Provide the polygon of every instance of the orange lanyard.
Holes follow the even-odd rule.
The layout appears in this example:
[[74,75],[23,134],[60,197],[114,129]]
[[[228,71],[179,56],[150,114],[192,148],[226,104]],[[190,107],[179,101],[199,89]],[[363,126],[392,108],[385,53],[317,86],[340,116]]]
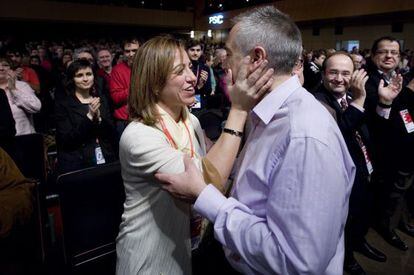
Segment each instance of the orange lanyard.
[[[172,147],[176,149],[177,150],[179,149],[177,145],[173,139],[170,133],[166,127],[164,122],[162,118],[160,120],[160,125],[161,123],[162,130],[167,138]],[[187,131],[190,142],[191,159],[192,158],[193,158],[195,153],[193,148],[193,144],[190,132],[185,122],[183,120],[183,123]]]

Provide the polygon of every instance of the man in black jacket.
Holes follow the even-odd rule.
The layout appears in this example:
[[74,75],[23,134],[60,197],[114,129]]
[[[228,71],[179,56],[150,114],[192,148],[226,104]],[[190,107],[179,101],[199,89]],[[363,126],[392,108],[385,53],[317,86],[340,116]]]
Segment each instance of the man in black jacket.
[[[371,175],[374,170],[374,164],[372,160],[373,151],[371,146],[367,127],[365,122],[366,116],[364,108],[364,104],[366,96],[365,88],[365,84],[368,78],[367,73],[363,70],[354,70],[354,66],[353,61],[350,55],[344,52],[337,52],[327,58],[323,64],[322,71],[322,75],[323,85],[319,88],[315,94],[316,98],[326,105],[335,110],[337,122],[356,167],[356,174],[353,187],[350,198],[348,219],[345,230],[345,260],[344,269],[351,274],[365,274],[362,268],[355,259],[353,255],[353,251],[358,251],[370,258],[382,262],[386,260],[386,256],[384,254],[368,244],[365,238],[369,228],[369,223],[372,201],[372,192],[370,184]],[[383,91],[384,94],[390,91]]]
[[[414,163],[412,159],[414,152],[414,125],[412,121],[414,114],[414,82],[407,86],[403,81],[401,76],[396,71],[400,58],[400,46],[399,41],[391,37],[381,37],[374,42],[371,52],[371,59],[367,67],[369,78],[366,84],[367,98],[365,106],[369,116],[369,128],[376,154],[376,160],[377,168],[374,174],[374,179],[379,190],[377,198],[379,211],[376,226],[377,230],[388,243],[399,249],[404,251],[408,249],[406,245],[395,232],[396,227],[414,237],[414,227],[401,219],[406,194],[413,184],[414,172]],[[391,98],[380,98],[379,94],[381,86],[390,87],[395,91]]]
[[188,55],[192,63],[192,70],[194,74],[197,78],[197,81],[195,89],[195,94],[200,95],[201,103],[201,107],[204,108],[207,102],[207,99],[210,95],[212,90],[211,85],[211,80],[210,69],[205,63],[202,56],[204,50],[203,46],[200,41],[194,40],[188,41],[186,46]]
[[304,79],[305,81],[303,85],[305,89],[307,89],[309,92],[314,93],[316,89],[320,86],[322,78],[321,72],[321,68],[323,63],[326,58],[327,54],[324,50],[319,50],[314,52],[312,59],[312,61],[308,63],[305,63],[304,70]]

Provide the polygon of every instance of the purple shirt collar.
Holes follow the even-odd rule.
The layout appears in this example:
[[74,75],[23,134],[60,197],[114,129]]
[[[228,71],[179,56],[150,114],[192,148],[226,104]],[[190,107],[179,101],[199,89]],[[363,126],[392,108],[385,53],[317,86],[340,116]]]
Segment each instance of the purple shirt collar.
[[300,81],[296,75],[294,75],[282,83],[267,95],[254,107],[253,112],[267,125],[289,96],[296,90],[301,87]]

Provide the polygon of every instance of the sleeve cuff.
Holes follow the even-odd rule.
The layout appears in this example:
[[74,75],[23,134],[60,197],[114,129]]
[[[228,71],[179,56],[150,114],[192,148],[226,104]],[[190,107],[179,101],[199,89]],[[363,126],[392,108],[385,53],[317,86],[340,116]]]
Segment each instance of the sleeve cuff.
[[377,105],[376,110],[377,114],[382,117],[386,119],[389,119],[390,114],[391,110],[391,108],[383,108]]
[[205,217],[209,220],[214,223],[220,209],[227,200],[227,198],[217,189],[210,183],[200,194],[197,199],[194,205],[194,209],[200,214]]
[[350,105],[351,105],[360,111],[363,112],[365,111],[365,109],[357,104],[353,103],[350,103]]

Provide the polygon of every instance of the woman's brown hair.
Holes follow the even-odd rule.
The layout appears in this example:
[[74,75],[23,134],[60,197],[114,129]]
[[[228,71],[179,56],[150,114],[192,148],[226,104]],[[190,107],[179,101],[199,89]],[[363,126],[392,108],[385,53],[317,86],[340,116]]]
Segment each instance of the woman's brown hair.
[[160,93],[165,86],[169,76],[172,72],[176,51],[183,49],[182,43],[171,36],[167,35],[152,38],[143,44],[138,50],[134,58],[132,69],[130,91],[128,100],[129,120],[138,120],[147,125],[153,126],[157,121],[159,116],[156,106]]

